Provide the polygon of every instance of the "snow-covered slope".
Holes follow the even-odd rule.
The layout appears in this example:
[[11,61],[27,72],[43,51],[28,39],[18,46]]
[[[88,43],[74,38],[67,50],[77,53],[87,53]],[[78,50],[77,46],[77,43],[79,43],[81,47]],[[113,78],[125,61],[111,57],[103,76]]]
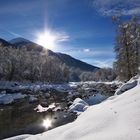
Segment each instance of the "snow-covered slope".
[[103,102],[100,104],[89,107],[86,111],[79,116],[76,121],[49,131],[46,132],[41,134],[32,136],[27,138],[27,140],[139,140],[140,138],[140,85],[137,85],[137,86],[127,91],[120,95],[116,95]]

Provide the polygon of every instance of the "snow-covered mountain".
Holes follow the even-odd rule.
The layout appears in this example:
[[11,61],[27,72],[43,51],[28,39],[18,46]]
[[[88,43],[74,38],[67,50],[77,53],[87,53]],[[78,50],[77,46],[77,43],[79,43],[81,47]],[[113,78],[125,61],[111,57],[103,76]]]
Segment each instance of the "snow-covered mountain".
[[21,139],[26,138],[26,140],[94,140],[139,140],[140,138],[140,79],[139,77],[137,84],[134,88],[128,90],[122,94],[113,96],[109,98],[105,101],[100,104],[91,106],[77,118],[74,122],[51,130],[43,133],[41,134],[31,136],[29,135],[25,135],[16,137],[9,140]]
[[29,51],[31,51],[32,50],[41,52],[43,49],[43,47],[29,40],[22,38],[16,38],[9,41],[9,42],[14,46],[17,48],[23,48],[23,47],[27,49]]
[[28,43],[32,41],[30,41],[21,37],[18,38],[16,38],[9,41],[12,45],[13,44],[24,42]]

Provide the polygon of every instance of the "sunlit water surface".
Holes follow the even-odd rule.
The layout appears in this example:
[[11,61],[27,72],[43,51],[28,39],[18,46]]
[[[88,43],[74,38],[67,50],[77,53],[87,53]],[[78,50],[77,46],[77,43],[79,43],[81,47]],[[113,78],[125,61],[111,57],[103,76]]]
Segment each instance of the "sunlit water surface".
[[[34,104],[24,103],[24,104],[8,106],[4,107],[0,107],[0,139],[1,139],[14,136],[16,135],[27,134],[36,134],[52,129],[56,127],[73,121],[76,119],[76,115],[65,111],[49,112],[44,112],[40,113],[34,110],[34,108],[38,105]],[[63,106],[65,105],[62,102]]]

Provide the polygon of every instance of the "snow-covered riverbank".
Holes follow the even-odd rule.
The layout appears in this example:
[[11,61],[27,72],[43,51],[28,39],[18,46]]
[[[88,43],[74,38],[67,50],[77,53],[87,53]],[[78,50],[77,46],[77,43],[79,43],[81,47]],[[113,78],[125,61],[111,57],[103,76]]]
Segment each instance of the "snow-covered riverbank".
[[38,96],[40,96],[40,94],[46,98],[48,98],[52,95],[50,94],[55,94],[62,97],[61,99],[65,96],[67,96],[69,101],[73,100],[79,97],[81,98],[85,98],[88,103],[91,104],[94,102],[91,102],[91,97],[90,99],[88,98],[94,95],[98,95],[97,96],[93,98],[96,99],[94,103],[94,104],[98,103],[104,99],[106,98],[104,96],[108,97],[114,94],[114,93],[117,88],[122,83],[116,82],[73,82],[66,84],[57,84],[31,83],[22,83],[16,82],[0,81],[0,104],[3,105],[11,104],[21,99],[24,99],[25,97],[30,101],[28,102],[33,102],[38,100]]
[[106,99],[114,93],[118,86],[119,87],[120,83],[116,82],[77,82],[73,82],[65,84],[59,84],[37,83],[22,83],[16,82],[0,81],[0,118],[1,122],[0,129],[0,139],[22,134],[26,133],[31,134],[37,134],[46,131],[41,123],[48,117],[51,119],[52,123],[51,127],[48,129],[53,129],[58,126],[66,124],[75,120],[79,114],[86,110],[90,106],[99,103]]
[[[90,106],[87,110],[80,115],[74,122],[57,128],[38,135],[29,136],[26,140],[94,140],[92,139],[99,140],[130,140],[139,140],[140,138],[140,85],[140,79],[138,80],[137,81],[137,85],[134,87],[129,88],[127,91],[120,95],[115,95],[109,98],[105,101],[97,105]],[[19,139],[19,137],[17,138],[18,139],[14,138],[12,140]],[[118,89],[122,91],[122,88]],[[128,85],[128,82],[127,84],[124,85]],[[22,139],[23,135],[21,138]]]

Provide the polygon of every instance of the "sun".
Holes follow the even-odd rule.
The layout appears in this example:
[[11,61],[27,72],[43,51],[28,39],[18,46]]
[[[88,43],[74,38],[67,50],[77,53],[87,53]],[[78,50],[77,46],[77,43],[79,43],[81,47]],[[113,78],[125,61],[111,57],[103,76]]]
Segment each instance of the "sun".
[[54,34],[48,31],[44,31],[46,32],[40,33],[38,34],[37,37],[36,43],[44,47],[44,48],[51,49],[55,48],[57,43],[57,36]]
[[35,34],[35,39],[34,41],[38,44],[42,46],[47,49],[51,49],[54,50],[61,45],[62,45],[61,43],[68,41],[69,41],[69,35],[67,33],[60,31],[55,31],[51,29],[47,28],[46,28],[42,31],[36,31]]

